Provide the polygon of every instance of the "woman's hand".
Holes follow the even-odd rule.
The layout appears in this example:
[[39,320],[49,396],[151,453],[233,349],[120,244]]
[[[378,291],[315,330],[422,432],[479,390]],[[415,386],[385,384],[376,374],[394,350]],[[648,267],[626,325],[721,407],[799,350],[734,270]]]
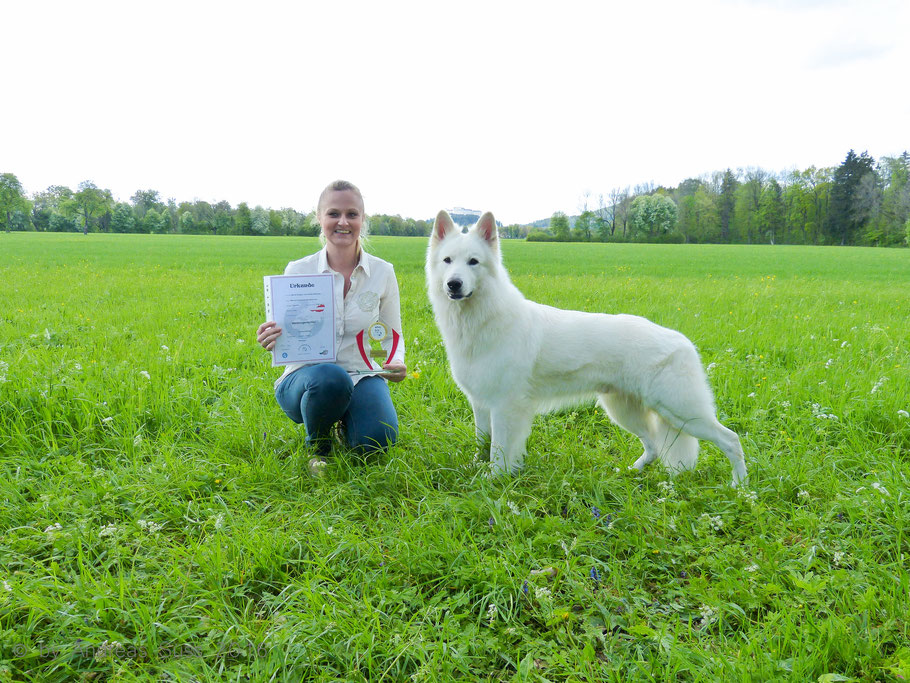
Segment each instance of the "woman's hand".
[[391,364],[384,364],[383,369],[392,373],[383,376],[388,380],[394,382],[399,382],[405,379],[407,375],[407,367],[402,363],[395,363]]
[[273,320],[261,324],[257,330],[257,342],[264,348],[270,351],[274,348],[277,338],[281,335],[282,331]]

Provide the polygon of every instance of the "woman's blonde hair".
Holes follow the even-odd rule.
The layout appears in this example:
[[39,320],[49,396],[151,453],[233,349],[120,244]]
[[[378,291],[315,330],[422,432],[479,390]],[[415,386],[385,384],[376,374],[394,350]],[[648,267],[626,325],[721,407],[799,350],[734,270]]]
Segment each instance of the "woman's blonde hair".
[[[358,239],[358,254],[367,241],[369,230],[369,221],[364,208],[364,202],[362,194],[358,187],[349,181],[339,179],[332,182],[320,194],[316,209],[316,216],[317,222],[321,223],[320,219],[324,204],[328,195],[332,192],[341,191],[351,191],[358,197],[361,203],[361,209],[363,213],[363,221],[360,235]],[[326,241],[325,236],[320,228],[319,236],[320,242],[324,245]]]

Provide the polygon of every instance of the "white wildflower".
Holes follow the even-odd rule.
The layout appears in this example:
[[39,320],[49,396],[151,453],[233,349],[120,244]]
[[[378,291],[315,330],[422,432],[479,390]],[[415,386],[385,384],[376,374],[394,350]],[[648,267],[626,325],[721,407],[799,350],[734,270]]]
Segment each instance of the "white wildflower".
[[545,600],[551,598],[551,591],[546,587],[535,587],[535,596],[537,600]]
[[138,373],[148,380],[150,380],[150,374],[148,371],[144,370],[143,370]]
[[334,530],[333,526],[328,526],[326,529],[326,533],[331,536],[334,532]]
[[841,566],[845,558],[845,553],[840,551],[836,551],[833,556],[833,564],[836,566]]
[[498,610],[495,604],[491,603],[488,608],[487,612],[486,617],[490,626],[492,626],[496,619]]
[[560,542],[562,548],[567,557],[575,547],[577,543],[577,537],[573,538],[571,545],[566,546],[568,545],[563,541]]
[[161,345],[161,349],[166,352],[169,351],[169,347],[166,345]]
[[105,640],[96,648],[94,655],[94,660],[103,660],[113,656],[117,652],[123,649],[123,645],[117,641],[111,641]]
[[520,511],[518,505],[512,501],[507,501],[507,505],[511,512],[515,515],[520,515]]
[[788,401],[782,401],[780,404],[781,407],[786,409],[791,407],[791,403]]
[[713,516],[707,513],[703,513],[699,518],[699,521],[703,522],[707,526],[711,528],[715,531],[720,531],[723,526],[723,519],[719,516]]
[[162,526],[154,522],[142,519],[139,519],[137,523],[140,528],[150,534],[154,534],[161,530]]
[[137,447],[141,445],[143,439],[141,433],[137,433],[134,437],[133,442],[134,447]]
[[834,361],[833,357],[826,362],[825,367],[826,369],[830,367],[834,362]]
[[882,495],[890,497],[890,494],[885,487],[878,482],[871,483],[871,487],[877,491]]
[[113,421],[114,418],[111,416],[109,416],[104,418],[100,421],[103,423],[107,423]]
[[700,609],[701,618],[700,622],[702,626],[707,626],[716,621],[717,617],[717,611],[713,608],[707,605],[702,605]]
[[881,377],[875,384],[869,393],[874,394],[878,392],[886,381],[888,381],[888,377]]
[[246,340],[239,338],[236,341],[237,344],[244,344]]
[[848,346],[848,342],[846,340],[844,341],[843,341],[840,347],[840,348],[844,348]]
[[748,491],[744,489],[738,489],[738,496],[751,504],[755,504],[757,501],[757,492],[753,491]]
[[8,581],[4,580],[2,581],[3,589],[8,592],[12,592],[12,588]]
[[748,394],[747,397],[752,398],[756,396],[755,392],[752,392]]
[[759,568],[757,564],[753,563],[746,567],[745,566],[745,571],[749,572],[750,573],[754,573],[759,570]]
[[62,529],[61,523],[57,522],[49,526],[44,529],[44,533],[48,534],[53,533]]
[[44,337],[46,340],[50,340],[52,335],[51,336],[51,332],[46,328],[44,330]]
[[103,538],[106,537],[113,536],[117,532],[117,528],[115,524],[111,523],[102,527],[99,531],[99,537]]
[[716,364],[715,362],[711,362],[706,368],[706,372],[710,373],[716,366]]
[[802,499],[807,500],[811,497],[808,491],[800,489],[797,494],[798,498]]
[[910,418],[910,413],[907,412],[909,411],[903,410],[902,409],[897,411],[898,416],[902,417],[903,418]]

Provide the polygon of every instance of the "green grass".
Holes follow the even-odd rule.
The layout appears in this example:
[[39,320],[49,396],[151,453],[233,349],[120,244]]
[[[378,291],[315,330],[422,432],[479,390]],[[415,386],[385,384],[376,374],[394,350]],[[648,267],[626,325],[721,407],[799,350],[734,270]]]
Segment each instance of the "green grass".
[[318,248],[315,239],[3,234],[0,248],[0,680],[217,680],[896,681],[910,677],[908,478],[910,474],[910,252],[903,250],[771,247],[504,243],[504,255],[514,281],[531,298],[563,307],[639,314],[686,333],[702,351],[723,421],[741,434],[751,474],[747,489],[733,491],[726,457],[706,444],[697,469],[671,480],[656,466],[641,474],[627,471],[641,449],[591,404],[537,419],[522,475],[491,481],[474,453],[470,407],[452,382],[424,288],[424,239],[374,238],[372,251],[395,264],[402,292],[408,365],[420,375],[392,388],[401,423],[401,441],[389,454],[366,462],[340,452],[321,481],[307,476],[302,431],[283,416],[270,391],[277,373],[253,337],[262,316],[261,277]]

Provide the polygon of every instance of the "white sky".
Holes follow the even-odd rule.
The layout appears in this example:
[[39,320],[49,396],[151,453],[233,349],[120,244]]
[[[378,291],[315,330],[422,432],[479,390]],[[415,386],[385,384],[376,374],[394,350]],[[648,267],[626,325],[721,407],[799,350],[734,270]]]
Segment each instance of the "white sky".
[[649,182],[667,185],[729,167],[760,166],[770,171],[840,164],[851,147],[877,158],[910,149],[910,4],[907,0],[715,0],[537,1],[459,0],[455,2],[350,0],[297,2],[36,0],[3,3],[0,49],[0,172],[14,172],[28,193],[90,180],[124,202],[138,189],[156,189],[164,199],[219,201],[309,211],[326,183],[340,176],[361,186],[368,211],[429,219],[441,208],[462,207],[492,211],[503,223],[528,222],[562,211],[577,214],[586,191],[591,205],[613,188]]

